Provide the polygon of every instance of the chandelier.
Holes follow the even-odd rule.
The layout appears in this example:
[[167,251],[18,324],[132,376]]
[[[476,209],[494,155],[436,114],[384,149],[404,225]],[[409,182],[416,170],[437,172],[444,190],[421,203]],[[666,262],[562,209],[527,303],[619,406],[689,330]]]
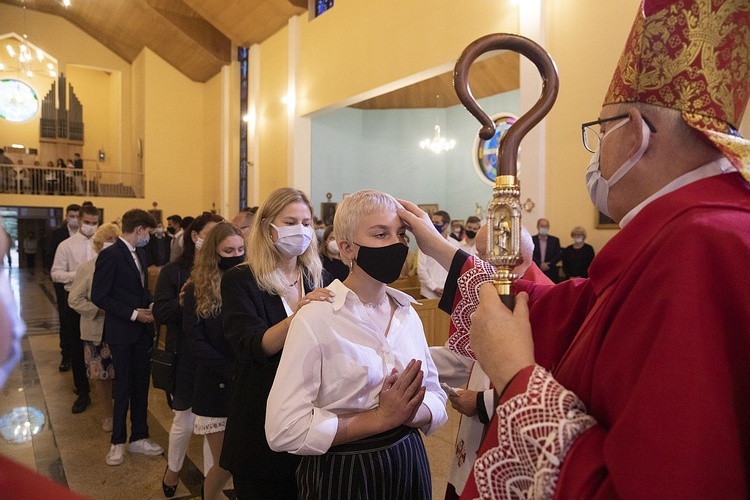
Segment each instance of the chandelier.
[[[425,150],[429,150],[436,154],[440,154],[447,151],[451,150],[455,147],[456,141],[452,139],[447,139],[441,135],[441,128],[436,118],[436,123],[434,127],[434,134],[432,138],[427,138],[419,142],[421,149]],[[437,102],[439,98],[439,94],[436,97],[436,107],[438,107]]]
[[23,8],[23,37],[14,32],[0,35],[0,75],[3,77],[15,75],[17,77],[24,76],[29,79],[39,76],[56,79],[58,70],[57,60],[29,41],[26,29],[26,7],[24,2]]

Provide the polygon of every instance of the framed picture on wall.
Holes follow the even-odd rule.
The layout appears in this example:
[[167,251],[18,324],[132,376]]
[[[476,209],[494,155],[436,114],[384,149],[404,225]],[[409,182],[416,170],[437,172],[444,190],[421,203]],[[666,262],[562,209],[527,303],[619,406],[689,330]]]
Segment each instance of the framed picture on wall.
[[333,221],[337,205],[337,203],[331,202],[322,202],[321,205],[321,219],[326,226],[333,225]]
[[439,208],[438,204],[418,204],[418,207],[424,211],[431,217],[435,212],[439,210]]
[[597,215],[596,226],[597,229],[619,229],[619,225],[612,219],[606,215],[599,211],[597,211]]

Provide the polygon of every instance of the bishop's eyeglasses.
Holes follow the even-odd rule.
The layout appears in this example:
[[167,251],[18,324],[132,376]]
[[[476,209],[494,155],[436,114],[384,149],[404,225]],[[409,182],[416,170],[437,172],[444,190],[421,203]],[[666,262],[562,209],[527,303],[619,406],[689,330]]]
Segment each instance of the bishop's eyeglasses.
[[[623,114],[612,117],[584,123],[582,125],[582,136],[583,144],[588,152],[595,153],[599,147],[604,134],[602,134],[593,128],[603,123],[625,119],[629,117],[629,114]],[[652,133],[656,132],[655,128],[646,117],[642,115],[643,120]]]

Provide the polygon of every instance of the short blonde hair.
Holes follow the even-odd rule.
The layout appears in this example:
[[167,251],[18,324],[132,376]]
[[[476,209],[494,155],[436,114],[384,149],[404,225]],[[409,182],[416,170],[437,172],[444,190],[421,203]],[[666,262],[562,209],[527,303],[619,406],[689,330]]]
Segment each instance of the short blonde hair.
[[579,226],[575,226],[571,231],[571,237],[572,237],[574,233],[580,233],[583,235],[584,239],[587,237],[587,232],[584,227]]
[[353,243],[354,232],[362,217],[378,212],[389,212],[396,213],[401,207],[400,203],[392,196],[386,193],[374,190],[360,190],[345,197],[342,203],[337,207],[334,219],[334,233],[337,240],[344,240],[348,242]]
[[98,227],[92,239],[94,251],[98,254],[103,248],[104,241],[114,236],[116,238],[122,234],[119,226],[113,223],[105,223]]
[[[288,205],[298,202],[304,203],[310,210],[311,219],[314,212],[312,205],[307,196],[302,191],[287,187],[277,189],[270,194],[258,209],[252,229],[247,239],[246,252],[246,262],[251,266],[257,282],[260,289],[270,294],[281,296],[290,293],[289,287],[278,270],[280,255],[271,238],[271,224],[274,218]],[[297,258],[297,267],[301,270],[304,280],[316,288],[323,287],[322,270],[322,263],[317,251],[317,238],[313,236],[311,243],[304,253]]]

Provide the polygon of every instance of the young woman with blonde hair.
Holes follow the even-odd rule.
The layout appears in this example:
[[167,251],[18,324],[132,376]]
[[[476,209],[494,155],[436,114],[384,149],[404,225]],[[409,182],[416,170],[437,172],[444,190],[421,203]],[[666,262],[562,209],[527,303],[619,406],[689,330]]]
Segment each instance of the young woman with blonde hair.
[[221,281],[222,308],[220,314],[225,337],[232,347],[237,361],[231,402],[220,465],[232,473],[236,493],[239,499],[296,499],[295,471],[300,459],[290,454],[273,452],[266,441],[264,429],[266,402],[276,371],[291,319],[301,307],[313,301],[330,299],[333,294],[323,287],[331,280],[324,276],[313,228],[313,208],[307,196],[301,191],[290,188],[280,188],[271,193],[257,212],[252,230],[247,240],[247,262],[226,272]]
[[220,222],[208,233],[200,251],[196,256],[190,280],[185,289],[183,313],[183,327],[196,364],[192,411],[195,415],[194,432],[207,438],[213,459],[213,465],[207,472],[204,483],[203,498],[210,500],[225,498],[222,491],[231,476],[229,472],[218,465],[229,407],[233,356],[231,348],[224,337],[219,315],[222,305],[220,284],[223,273],[244,261],[245,245],[244,238],[239,228],[228,222]]
[[[95,267],[96,257],[78,267],[68,298],[68,305],[81,315],[80,323],[87,374],[90,380],[94,380],[103,411],[102,429],[107,432],[112,432],[113,418],[112,383],[114,376],[114,367],[109,346],[103,341],[104,311],[91,302],[91,289]],[[92,237],[93,249],[97,255],[104,248],[114,243],[121,234],[120,226],[110,223],[100,225]]]
[[447,421],[446,395],[439,386],[437,372],[429,352],[422,324],[411,304],[415,300],[406,294],[387,286],[398,278],[408,252],[405,236],[406,229],[397,212],[401,205],[390,195],[366,189],[347,196],[336,211],[334,229],[343,260],[350,265],[350,273],[344,282],[336,280],[328,288],[335,293],[331,303],[314,303],[297,314],[289,329],[287,342],[268,401],[266,433],[272,449],[303,456],[296,474],[300,500],[319,500],[336,498],[426,500],[432,499],[429,462],[418,429],[430,434]]

